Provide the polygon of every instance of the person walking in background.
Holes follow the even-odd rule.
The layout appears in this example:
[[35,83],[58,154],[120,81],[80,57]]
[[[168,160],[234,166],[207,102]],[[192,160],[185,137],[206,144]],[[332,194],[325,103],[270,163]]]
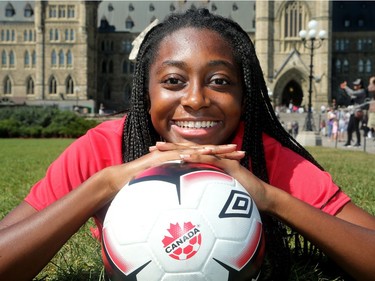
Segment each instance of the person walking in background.
[[363,110],[358,106],[365,102],[366,96],[366,90],[363,83],[362,79],[358,78],[353,83],[353,89],[349,88],[346,81],[340,84],[340,88],[344,90],[343,92],[348,96],[350,96],[352,104],[354,105],[353,111],[350,116],[349,120],[348,127],[347,141],[344,146],[351,147],[352,136],[353,132],[356,132],[357,141],[354,146],[360,147],[361,143],[360,130],[359,124],[363,117]]
[[344,145],[344,146],[349,147],[351,146],[353,132],[354,133],[355,131],[356,135],[356,140],[357,140],[354,146],[357,147],[361,146],[360,126],[361,125],[359,125],[363,118],[364,114],[363,115],[363,110],[359,108],[358,108],[350,115],[349,119],[347,131],[347,141]]

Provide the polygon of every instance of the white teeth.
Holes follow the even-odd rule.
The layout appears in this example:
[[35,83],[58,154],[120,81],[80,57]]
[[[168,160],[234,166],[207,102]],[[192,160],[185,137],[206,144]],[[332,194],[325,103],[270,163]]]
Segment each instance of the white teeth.
[[211,121],[176,121],[175,124],[180,127],[185,128],[199,129],[200,128],[209,128],[214,126],[219,122]]

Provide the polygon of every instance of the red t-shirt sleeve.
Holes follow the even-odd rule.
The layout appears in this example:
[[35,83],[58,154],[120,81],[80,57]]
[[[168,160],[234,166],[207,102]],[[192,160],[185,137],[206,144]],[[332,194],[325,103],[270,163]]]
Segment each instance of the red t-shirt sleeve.
[[92,175],[106,167],[122,163],[122,155],[121,146],[123,125],[124,119],[105,122],[90,130],[83,136],[78,139],[69,146],[49,167],[44,178],[35,184],[31,189],[25,200],[28,203],[37,210],[41,210],[65,195],[78,186]]
[[283,146],[275,140],[265,135],[264,139],[265,153],[270,184],[283,190],[305,202],[330,214],[335,215],[350,199],[347,195],[342,192],[332,179],[331,175],[327,172],[321,170],[310,162],[298,154]]

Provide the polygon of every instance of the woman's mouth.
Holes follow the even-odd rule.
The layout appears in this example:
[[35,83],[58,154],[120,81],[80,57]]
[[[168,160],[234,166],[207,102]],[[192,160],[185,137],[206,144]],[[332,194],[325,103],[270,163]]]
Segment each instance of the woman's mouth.
[[194,129],[200,129],[211,128],[217,125],[220,122],[214,121],[175,121],[174,124],[181,128]]

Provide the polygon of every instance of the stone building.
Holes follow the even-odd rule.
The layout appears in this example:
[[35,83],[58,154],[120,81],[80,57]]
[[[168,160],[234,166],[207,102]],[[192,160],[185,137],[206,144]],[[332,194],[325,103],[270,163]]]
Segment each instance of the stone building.
[[258,54],[270,95],[275,106],[286,106],[291,102],[296,106],[307,106],[309,91],[310,50],[304,46],[299,35],[299,30],[306,29],[309,21],[313,19],[319,23],[318,29],[325,29],[329,35],[319,48],[314,49],[312,87],[312,105],[315,109],[323,105],[329,105],[332,99],[338,96],[338,82],[345,80],[352,81],[359,76],[365,80],[373,73],[374,57],[374,19],[370,13],[375,7],[375,2],[367,1],[287,1],[283,0],[267,1],[260,0],[246,1],[213,1],[209,0],[195,1],[114,1],[110,0],[96,1],[49,1],[0,1],[0,51],[1,55],[0,74],[0,105],[9,104],[38,104],[49,105],[54,104],[67,109],[79,109],[83,112],[98,112],[99,108],[112,112],[126,110],[128,106],[134,65],[129,59],[133,40],[155,19],[162,20],[167,14],[182,11],[192,7],[205,7],[211,11],[237,21],[253,40]]
[[84,107],[89,111],[94,111],[94,100],[96,96],[96,72],[97,44],[96,39],[98,2],[87,1],[0,1],[0,50],[1,54],[0,91],[0,99],[2,103],[55,105],[71,109],[78,106]]

